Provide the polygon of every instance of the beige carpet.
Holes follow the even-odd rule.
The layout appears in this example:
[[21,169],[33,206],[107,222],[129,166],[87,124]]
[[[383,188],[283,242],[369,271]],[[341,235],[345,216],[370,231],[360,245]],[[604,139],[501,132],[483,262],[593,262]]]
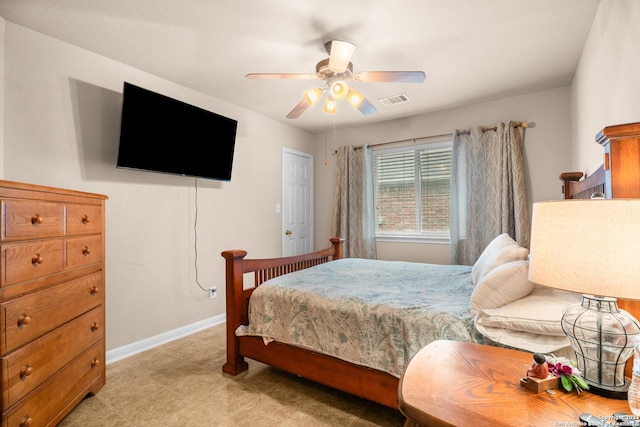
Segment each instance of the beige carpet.
[[341,426],[403,426],[404,418],[398,411],[306,381],[250,360],[250,370],[235,377],[222,373],[221,368],[225,360],[225,325],[219,325],[107,366],[107,384],[96,396],[85,399],[60,423],[59,427],[154,426],[248,426],[252,427],[273,426]]

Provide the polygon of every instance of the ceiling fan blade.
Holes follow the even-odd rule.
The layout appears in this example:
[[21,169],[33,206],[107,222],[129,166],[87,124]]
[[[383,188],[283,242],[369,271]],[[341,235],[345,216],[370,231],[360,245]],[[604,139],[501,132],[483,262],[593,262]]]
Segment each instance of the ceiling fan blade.
[[377,110],[375,106],[369,101],[365,98],[363,97],[361,102],[360,103],[356,108],[364,115],[368,115],[376,112]]
[[341,73],[345,72],[353,54],[356,46],[354,44],[347,42],[338,40],[334,40],[326,44],[325,46],[330,56],[328,65],[329,69],[335,73]]
[[305,112],[310,105],[304,98],[303,100],[298,103],[287,115],[286,118],[291,119],[293,119],[298,118],[301,114]]
[[245,77],[249,79],[317,79],[317,76],[314,74],[308,74],[286,73],[248,73]]
[[419,83],[423,83],[426,77],[424,71],[370,71],[366,72],[358,72],[353,74],[353,79],[360,82],[396,82]]

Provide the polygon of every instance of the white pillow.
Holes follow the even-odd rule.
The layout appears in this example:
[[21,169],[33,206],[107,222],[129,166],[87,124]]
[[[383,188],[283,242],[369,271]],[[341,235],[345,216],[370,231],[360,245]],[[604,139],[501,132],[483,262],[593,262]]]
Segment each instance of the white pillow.
[[486,275],[492,270],[497,267],[508,262],[526,259],[529,253],[528,249],[520,246],[505,232],[492,240],[480,256],[472,268],[471,279],[475,285]]
[[480,280],[473,289],[470,302],[470,309],[472,314],[476,314],[478,310],[498,308],[523,298],[530,294],[535,287],[535,283],[528,280],[528,266],[529,264],[527,260],[519,260],[510,262],[497,266],[482,278]]
[[571,359],[575,359],[575,354],[571,348],[568,339],[564,336],[542,335],[500,328],[495,328],[479,326],[477,328],[480,333],[494,342],[500,344],[509,346],[518,349],[534,353],[541,353],[545,354],[552,353],[557,356],[563,356]]
[[580,302],[582,297],[578,294],[537,285],[529,295],[516,301],[494,309],[480,309],[476,315],[475,322],[477,326],[506,329],[544,335],[565,336],[561,326],[561,319],[565,309],[572,304]]

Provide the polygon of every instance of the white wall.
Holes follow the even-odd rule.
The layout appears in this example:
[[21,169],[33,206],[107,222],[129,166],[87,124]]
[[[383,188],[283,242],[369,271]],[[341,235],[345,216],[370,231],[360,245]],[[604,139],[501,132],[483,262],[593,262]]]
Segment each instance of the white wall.
[[640,122],[640,2],[636,0],[602,0],[595,18],[572,85],[572,154],[574,170],[592,173],[603,163],[603,148],[594,141],[597,133],[607,126],[635,122]]
[[[560,173],[568,171],[571,165],[570,150],[570,90],[568,86],[556,89],[429,113],[417,116],[376,124],[336,130],[334,138],[333,130],[316,136],[315,194],[316,198],[315,239],[317,247],[326,246],[329,237],[335,161],[332,152],[340,145],[372,144],[449,133],[455,130],[510,121],[528,121],[533,126],[525,131],[525,157],[529,206],[535,201],[561,198]],[[378,243],[378,259],[394,259],[449,264],[449,246],[445,245],[404,243]],[[324,166],[325,152],[325,142],[327,140],[328,164]]]
[[[0,20],[0,29],[4,28],[3,56],[4,112],[4,179],[106,194],[109,198],[106,209],[107,349],[114,349],[225,313],[224,264],[220,252],[226,249],[246,248],[252,256],[280,256],[280,217],[273,208],[281,200],[280,167],[282,146],[308,153],[313,153],[313,136],[267,118],[8,22]],[[211,301],[195,282],[194,252],[195,180],[191,178],[115,169],[119,134],[122,84],[124,80],[238,120],[238,131],[231,183],[198,180],[198,260],[199,280],[206,288],[216,285],[219,290],[217,299]]]

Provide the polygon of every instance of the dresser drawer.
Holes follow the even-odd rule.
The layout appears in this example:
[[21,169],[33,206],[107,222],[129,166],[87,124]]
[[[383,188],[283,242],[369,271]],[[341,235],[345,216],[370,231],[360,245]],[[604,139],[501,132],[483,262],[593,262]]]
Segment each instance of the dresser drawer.
[[91,236],[87,236],[65,239],[66,253],[65,269],[71,269],[95,263],[101,262],[103,258],[103,243],[101,235],[95,235]]
[[102,233],[102,206],[97,205],[79,204],[66,204],[66,231],[67,235],[92,234]]
[[2,415],[2,426],[14,426],[27,425],[31,427],[54,426],[70,410],[69,405],[94,381],[104,373],[104,344],[101,340],[75,359],[63,369],[28,395],[27,399],[22,400]]
[[6,286],[29,280],[38,278],[61,272],[64,268],[63,239],[51,239],[53,240],[36,241],[25,243],[21,243],[5,244],[0,246],[1,259],[0,270],[0,286]]
[[0,304],[0,317],[3,338],[0,342],[0,354],[4,354],[39,337],[78,316],[103,303],[103,274],[101,271],[96,273],[17,298],[11,300],[5,303]]
[[93,344],[102,338],[102,330],[104,326],[104,306],[100,306],[69,322],[38,339],[3,357],[0,372],[0,379],[7,387],[0,402],[0,411],[4,411],[42,383]]
[[29,201],[14,199],[2,199],[1,204],[2,215],[1,236],[1,241],[22,240],[32,238],[58,237],[64,235],[64,205],[60,203],[56,203],[35,201]]

